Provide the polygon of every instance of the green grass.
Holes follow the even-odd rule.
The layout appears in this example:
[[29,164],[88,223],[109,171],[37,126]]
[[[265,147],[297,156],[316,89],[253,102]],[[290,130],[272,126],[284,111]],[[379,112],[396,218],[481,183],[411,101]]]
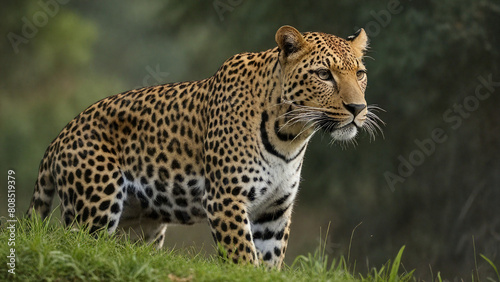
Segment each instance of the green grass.
[[[0,265],[0,280],[29,281],[166,281],[333,281],[404,281],[413,280],[412,272],[408,273],[401,269],[400,264],[404,246],[392,263],[388,262],[379,269],[374,269],[366,276],[354,274],[355,270],[344,258],[330,261],[325,253],[325,242],[321,243],[320,247],[312,254],[297,257],[292,266],[285,266],[282,271],[271,270],[246,265],[237,265],[224,262],[216,256],[206,257],[193,250],[156,250],[152,246],[141,243],[132,243],[128,240],[108,235],[105,231],[93,237],[84,231],[72,231],[57,224],[48,224],[36,219],[20,219],[16,224],[15,251],[17,260],[14,275],[8,274],[6,262]],[[5,260],[10,248],[7,244],[10,233],[4,226],[0,229],[0,252]]]

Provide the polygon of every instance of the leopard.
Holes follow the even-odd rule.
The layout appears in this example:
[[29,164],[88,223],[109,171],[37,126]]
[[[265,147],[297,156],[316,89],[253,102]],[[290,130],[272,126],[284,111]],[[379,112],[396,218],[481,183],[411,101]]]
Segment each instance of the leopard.
[[380,127],[374,106],[367,106],[365,99],[367,76],[364,58],[368,48],[368,34],[362,29],[345,39],[322,32],[300,32],[292,26],[281,26],[275,34],[276,47],[265,51],[240,53],[227,59],[212,77],[197,81],[170,83],[137,89],[110,96],[92,104],[67,124],[48,147],[40,163],[33,195],[27,215],[48,218],[56,191],[60,201],[61,221],[68,226],[85,227],[91,234],[99,231],[128,234],[131,240],[141,240],[161,248],[164,243],[167,225],[208,222],[212,236],[221,253],[229,262],[267,266],[278,269],[282,267],[289,238],[292,210],[298,192],[302,166],[306,148],[313,135],[319,131],[330,135],[334,143],[351,142],[362,130],[373,136]]

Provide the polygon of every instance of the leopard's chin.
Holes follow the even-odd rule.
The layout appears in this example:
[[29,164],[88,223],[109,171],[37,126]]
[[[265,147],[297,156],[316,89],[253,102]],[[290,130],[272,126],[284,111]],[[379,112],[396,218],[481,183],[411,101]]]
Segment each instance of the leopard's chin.
[[336,141],[347,141],[352,139],[356,137],[358,130],[357,126],[352,123],[337,129],[334,129],[330,134],[332,138]]

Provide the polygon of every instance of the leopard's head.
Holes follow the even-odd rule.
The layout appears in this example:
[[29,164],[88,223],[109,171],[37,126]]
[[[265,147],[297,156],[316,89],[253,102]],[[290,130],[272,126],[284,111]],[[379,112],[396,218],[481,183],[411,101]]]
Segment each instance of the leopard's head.
[[313,32],[302,34],[291,26],[283,26],[277,32],[275,37],[279,50],[279,60],[281,68],[282,101],[289,106],[285,124],[294,125],[297,129],[310,134],[321,129],[329,133],[334,140],[343,141],[352,140],[357,134],[360,129],[364,129],[372,135],[380,128],[377,122],[382,122],[372,111],[378,107],[368,106],[365,100],[365,92],[367,84],[367,72],[362,60],[368,45],[368,38],[365,31],[361,29],[354,35],[344,39],[328,34]]

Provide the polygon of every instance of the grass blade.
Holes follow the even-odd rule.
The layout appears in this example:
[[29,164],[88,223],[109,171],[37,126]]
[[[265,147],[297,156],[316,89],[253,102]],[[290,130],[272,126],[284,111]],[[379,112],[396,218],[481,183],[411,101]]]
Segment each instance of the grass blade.
[[390,273],[389,282],[393,282],[398,281],[398,273],[402,255],[405,248],[405,246],[403,246],[398,253],[392,265],[392,267]]
[[497,268],[493,262],[492,261],[482,254],[479,255],[494,269],[494,270],[497,276],[498,281],[500,281],[500,275]]

